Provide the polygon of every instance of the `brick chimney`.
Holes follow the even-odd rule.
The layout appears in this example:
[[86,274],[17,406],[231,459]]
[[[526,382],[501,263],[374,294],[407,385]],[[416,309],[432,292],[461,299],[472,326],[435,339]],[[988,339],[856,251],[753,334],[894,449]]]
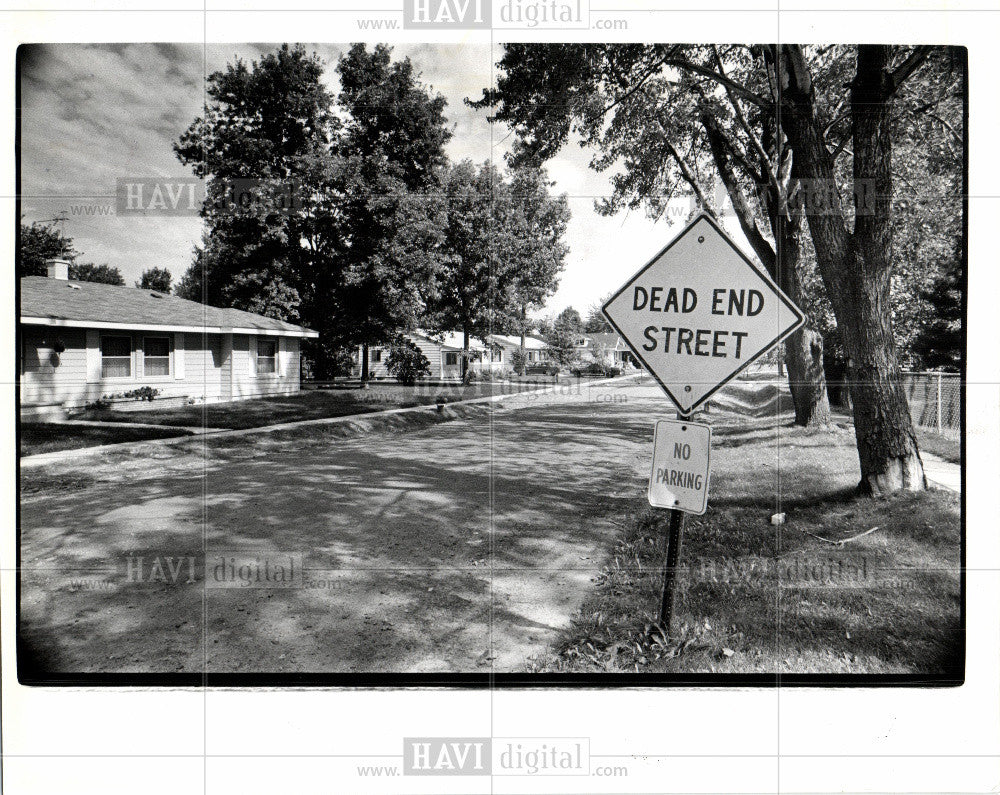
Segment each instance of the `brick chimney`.
[[68,274],[69,262],[57,259],[50,259],[45,261],[48,278],[63,280],[68,280]]

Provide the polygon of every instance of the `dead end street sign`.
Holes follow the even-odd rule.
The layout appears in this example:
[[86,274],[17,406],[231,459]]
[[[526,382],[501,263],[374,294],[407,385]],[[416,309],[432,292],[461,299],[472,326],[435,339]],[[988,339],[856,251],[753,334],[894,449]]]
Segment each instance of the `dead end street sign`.
[[702,213],[609,299],[601,309],[640,362],[684,414],[689,414],[723,385],[803,324],[804,316],[765,271],[748,258],[708,214]]
[[652,468],[648,492],[648,500],[651,506],[701,515],[706,512],[710,473],[710,453],[711,431],[708,425],[685,421],[659,420],[655,425]]

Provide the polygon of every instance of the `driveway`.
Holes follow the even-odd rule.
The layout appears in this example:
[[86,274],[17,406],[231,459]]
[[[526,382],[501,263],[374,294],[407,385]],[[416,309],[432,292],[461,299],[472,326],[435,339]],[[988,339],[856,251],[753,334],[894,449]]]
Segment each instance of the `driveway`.
[[408,433],[381,433],[354,440],[246,438],[210,441],[199,439],[168,447],[145,446],[124,454],[27,470],[22,475],[22,614],[27,653],[41,669],[75,672],[405,672],[517,670],[556,639],[585,598],[628,506],[634,505],[647,469],[653,419],[672,415],[657,388],[622,383],[552,395],[513,397],[473,418]]

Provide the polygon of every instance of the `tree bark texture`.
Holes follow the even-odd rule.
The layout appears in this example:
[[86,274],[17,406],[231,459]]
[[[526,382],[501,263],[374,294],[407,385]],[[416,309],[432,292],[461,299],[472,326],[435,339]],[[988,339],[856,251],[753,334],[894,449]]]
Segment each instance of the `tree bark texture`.
[[847,230],[844,208],[836,191],[832,157],[824,142],[815,107],[814,91],[805,57],[797,44],[765,49],[768,66],[773,69],[780,109],[780,121],[793,150],[795,175],[810,190],[822,185],[827,202],[823,207],[804,207],[816,252],[819,269],[831,301],[848,357],[848,375],[861,472],[860,491],[875,496],[901,490],[923,490],[926,484],[904,389],[890,319],[889,291],[892,258],[890,113],[894,81],[889,71],[890,48],[876,45],[859,45],[856,76],[851,86],[854,156],[854,189],[867,200],[857,212],[853,234]]
[[[708,113],[702,119],[716,167],[729,195],[742,230],[767,271],[796,306],[801,304],[801,291],[798,273],[800,255],[799,236],[803,232],[800,218],[787,219],[784,197],[778,195],[771,184],[766,189],[766,207],[770,220],[771,230],[777,245],[773,246],[760,231],[727,156],[725,140],[716,120]],[[806,327],[794,333],[786,340],[785,361],[788,371],[789,386],[795,409],[795,423],[803,427],[827,427],[830,422],[830,411],[822,356],[823,346],[821,335]]]

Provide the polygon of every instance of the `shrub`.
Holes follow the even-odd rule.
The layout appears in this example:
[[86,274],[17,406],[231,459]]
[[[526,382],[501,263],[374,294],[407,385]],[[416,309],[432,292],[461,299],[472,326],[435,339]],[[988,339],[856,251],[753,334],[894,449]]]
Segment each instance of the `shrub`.
[[121,397],[126,398],[131,398],[137,400],[143,400],[152,401],[160,394],[161,390],[146,386],[122,393]]
[[430,362],[423,354],[419,347],[409,340],[404,339],[392,345],[386,363],[386,369],[400,384],[411,385],[419,378],[430,374]]
[[520,347],[513,350],[510,358],[513,369],[518,375],[524,375],[526,371],[527,355]]

